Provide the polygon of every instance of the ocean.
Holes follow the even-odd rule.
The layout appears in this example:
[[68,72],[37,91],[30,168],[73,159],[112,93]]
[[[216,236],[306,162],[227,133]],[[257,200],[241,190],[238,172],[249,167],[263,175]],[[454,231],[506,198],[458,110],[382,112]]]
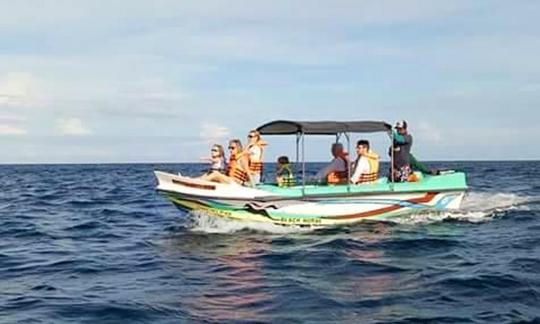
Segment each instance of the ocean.
[[[391,222],[373,222],[338,228],[314,230],[236,222],[180,211],[156,191],[153,169],[196,175],[204,171],[207,165],[194,164],[36,165],[0,165],[0,323],[328,323],[540,323],[540,163],[532,161],[516,162],[445,162],[429,163],[434,167],[461,169],[467,172],[470,189],[461,211],[401,217]],[[309,171],[314,172],[320,165],[308,164]]]

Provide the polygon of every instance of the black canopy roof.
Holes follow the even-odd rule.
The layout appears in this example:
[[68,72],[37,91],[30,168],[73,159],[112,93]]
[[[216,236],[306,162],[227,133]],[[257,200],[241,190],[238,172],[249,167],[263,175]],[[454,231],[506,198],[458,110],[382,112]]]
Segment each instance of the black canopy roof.
[[346,132],[359,133],[364,133],[385,132],[391,129],[391,125],[381,121],[351,121],[347,122],[333,121],[299,121],[277,120],[264,124],[256,129],[263,135],[286,135],[299,133],[317,135],[333,135]]

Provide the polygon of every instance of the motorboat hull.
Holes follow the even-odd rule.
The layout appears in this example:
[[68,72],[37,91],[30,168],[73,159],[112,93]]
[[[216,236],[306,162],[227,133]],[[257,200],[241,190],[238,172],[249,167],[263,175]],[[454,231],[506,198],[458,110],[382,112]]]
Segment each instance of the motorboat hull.
[[199,211],[213,216],[245,221],[272,223],[277,225],[321,227],[349,224],[367,220],[386,220],[393,217],[426,211],[445,211],[459,208],[466,192],[465,174],[457,174],[426,179],[423,184],[399,184],[383,183],[372,185],[350,186],[312,186],[292,188],[279,188],[275,186],[264,185],[256,188],[248,188],[233,184],[219,184],[206,181],[157,171],[158,189],[178,208],[189,211]]

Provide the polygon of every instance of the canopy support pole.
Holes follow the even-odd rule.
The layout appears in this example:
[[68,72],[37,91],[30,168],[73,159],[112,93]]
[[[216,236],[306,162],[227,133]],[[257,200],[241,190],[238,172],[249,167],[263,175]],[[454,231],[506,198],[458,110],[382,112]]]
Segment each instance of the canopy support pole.
[[350,192],[351,190],[351,180],[350,182],[351,177],[351,173],[350,166],[351,168],[350,160],[351,148],[350,137],[349,133],[344,133],[347,141],[347,151],[349,155],[349,159],[347,163],[347,192]]
[[395,162],[394,145],[394,140],[395,140],[394,136],[394,132],[392,130],[391,141],[391,174],[390,178],[391,180],[391,184],[390,188],[393,192],[394,188],[395,174],[395,167],[394,160]]
[[301,134],[302,154],[302,197],[306,196],[305,195],[305,154],[305,137],[303,133]]
[[297,133],[296,136],[296,165],[298,165],[299,161],[299,145],[300,137],[301,137],[300,133]]

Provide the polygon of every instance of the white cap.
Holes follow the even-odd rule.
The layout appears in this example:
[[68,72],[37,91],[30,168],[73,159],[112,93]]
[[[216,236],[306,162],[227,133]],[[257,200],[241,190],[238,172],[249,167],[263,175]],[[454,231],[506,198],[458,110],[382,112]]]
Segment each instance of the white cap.
[[401,120],[397,122],[396,121],[395,128],[402,128],[407,129],[407,122],[405,120]]

